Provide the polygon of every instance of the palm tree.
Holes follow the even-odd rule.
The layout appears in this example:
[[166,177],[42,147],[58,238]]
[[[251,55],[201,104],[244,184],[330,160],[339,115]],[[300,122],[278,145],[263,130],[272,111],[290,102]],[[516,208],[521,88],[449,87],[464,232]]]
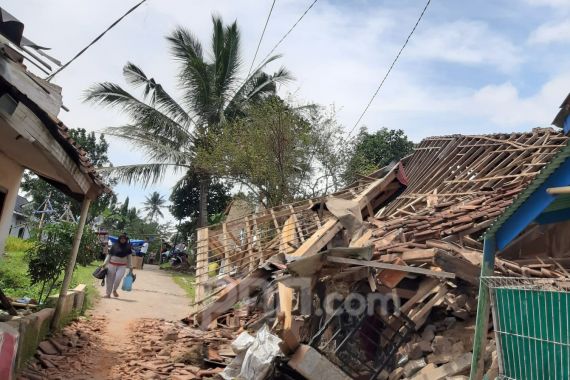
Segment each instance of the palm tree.
[[163,214],[160,208],[164,208],[166,203],[166,199],[161,195],[155,191],[149,195],[151,196],[144,197],[147,199],[143,203],[144,206],[143,209],[147,214],[149,220],[154,220],[157,215],[161,218],[165,216]]
[[105,169],[112,172],[120,179],[128,183],[137,182],[147,185],[161,180],[169,168],[179,171],[187,171],[192,168],[200,173],[200,200],[198,226],[207,226],[207,201],[210,179],[215,174],[208,168],[194,166],[196,156],[208,152],[212,137],[221,132],[224,121],[245,114],[249,104],[276,93],[276,84],[288,81],[291,77],[286,69],[281,68],[271,76],[263,72],[267,64],[279,58],[278,54],[270,57],[242,82],[238,76],[241,68],[240,49],[240,36],[236,22],[225,26],[220,18],[213,16],[213,33],[209,58],[205,57],[203,46],[190,31],[181,27],[176,28],[167,38],[174,58],[179,63],[178,84],[182,95],[180,101],[175,101],[155,79],[148,77],[141,68],[130,62],[124,66],[123,73],[128,84],[142,91],[141,97],[135,96],[117,84],[105,82],[94,85],[87,92],[86,101],[118,109],[129,117],[130,123],[123,126],[107,128],[106,133],[123,139],[141,148],[147,157],[147,163],[113,167]]

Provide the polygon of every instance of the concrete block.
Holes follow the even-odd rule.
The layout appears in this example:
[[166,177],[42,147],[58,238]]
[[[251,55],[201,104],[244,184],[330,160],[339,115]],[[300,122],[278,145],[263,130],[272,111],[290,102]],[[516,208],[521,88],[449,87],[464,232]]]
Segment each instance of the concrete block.
[[0,322],[0,379],[10,380],[14,378],[14,372],[15,374],[17,356],[19,339],[19,334],[18,330],[9,324]]
[[309,380],[318,380],[322,379],[333,380],[351,380],[343,371],[312,347],[305,345],[301,345],[295,352],[288,364],[292,368]]
[[74,293],[74,300],[73,309],[81,314],[83,311],[86,293],[86,285],[84,284],[79,284],[77,287],[72,290]]
[[[69,290],[64,298],[63,306],[62,308],[61,321],[62,325],[66,323],[72,312],[74,308],[75,298],[75,293],[76,292]],[[59,295],[54,295],[49,297],[46,303],[51,307],[55,307],[58,301]]]
[[471,364],[472,355],[470,352],[462,355],[458,357],[453,361],[438,367],[433,364],[429,364],[417,373],[412,379],[415,380],[442,380],[454,375],[458,375],[465,371],[469,368]]
[[45,337],[49,332],[50,324],[53,317],[54,309],[50,308],[40,310],[40,311],[8,322],[6,322],[19,332],[19,341],[16,362],[16,369],[22,369],[26,363],[35,353],[38,345]]

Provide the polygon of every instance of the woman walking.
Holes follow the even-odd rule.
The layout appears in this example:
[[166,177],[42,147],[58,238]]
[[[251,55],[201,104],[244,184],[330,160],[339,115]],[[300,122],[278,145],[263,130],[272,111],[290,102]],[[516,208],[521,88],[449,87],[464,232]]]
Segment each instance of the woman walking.
[[105,298],[110,298],[111,294],[115,297],[119,297],[117,291],[127,268],[132,272],[131,249],[132,251],[131,245],[126,234],[124,233],[119,236],[117,241],[112,246],[103,264],[108,270],[106,278],[106,294]]

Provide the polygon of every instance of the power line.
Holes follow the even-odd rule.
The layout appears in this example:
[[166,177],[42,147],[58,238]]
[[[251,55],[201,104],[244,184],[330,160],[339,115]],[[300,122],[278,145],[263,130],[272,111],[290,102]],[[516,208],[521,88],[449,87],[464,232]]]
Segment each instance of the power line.
[[[270,51],[263,59],[257,67],[253,71],[253,73],[257,72],[263,66],[266,61],[277,48],[287,37],[294,29],[311,9],[318,0],[314,0],[298,19],[291,27],[274,46]],[[238,86],[233,96],[235,96],[251,78],[251,71],[246,77],[244,81]]]
[[118,19],[114,22],[104,31],[100,34],[84,48],[80,51],[71,59],[57,70],[46,78],[49,81],[55,77],[59,73],[68,66],[85,52],[89,48],[93,45],[100,39],[110,30],[118,24],[124,18],[135,10],[147,0],[142,0],[130,9]]
[[273,0],[272,4],[267,17],[264,27],[257,46],[251,65],[247,75],[248,78],[250,75],[258,53],[269,21],[276,2],[276,0]]
[[368,110],[384,83],[388,77],[399,58],[404,49],[407,45],[409,41],[423,17],[427,9],[430,4],[431,0],[428,0],[420,15],[415,24],[404,43],[400,49],[396,56],[378,87],[363,111],[354,125],[348,134],[347,139],[351,135],[354,130],[358,125]]
[[288,36],[295,28],[305,16],[312,8],[318,0],[314,0],[299,18],[283,36],[275,45],[270,51],[264,58],[261,62],[262,65],[263,63],[268,58],[271,56],[271,55],[277,48]]

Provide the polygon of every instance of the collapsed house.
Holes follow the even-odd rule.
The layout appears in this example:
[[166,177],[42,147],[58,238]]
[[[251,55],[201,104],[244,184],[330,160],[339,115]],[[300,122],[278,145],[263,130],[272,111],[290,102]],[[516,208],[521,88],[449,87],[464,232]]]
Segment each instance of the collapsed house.
[[[413,153],[399,162],[361,179],[337,194],[282,206],[199,230],[198,241],[196,311],[188,319],[204,329],[256,330],[267,324],[281,340],[280,349],[283,354],[275,370],[284,378],[419,379],[439,379],[467,373],[470,365],[483,245],[480,240],[483,234],[560,150],[568,144],[568,138],[561,132],[548,128],[525,133],[470,136],[458,135],[426,138],[416,147]],[[558,249],[550,249],[537,238],[537,226],[531,225],[509,245],[495,262],[495,273],[503,276],[565,278],[568,261],[559,242],[552,242]],[[485,344],[484,368],[492,376],[497,370],[495,346],[491,335]]]

